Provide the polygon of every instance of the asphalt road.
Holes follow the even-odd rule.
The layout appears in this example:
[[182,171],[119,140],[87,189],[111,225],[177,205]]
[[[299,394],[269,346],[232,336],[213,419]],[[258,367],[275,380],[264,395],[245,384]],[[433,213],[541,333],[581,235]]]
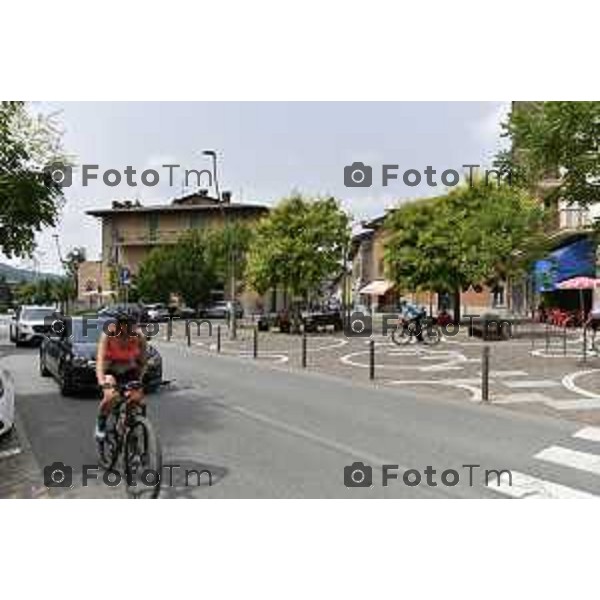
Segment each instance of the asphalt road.
[[[175,382],[149,398],[149,415],[159,431],[165,463],[173,466],[170,475],[164,473],[161,497],[234,498],[414,498],[586,497],[600,494],[600,441],[600,429],[542,415],[519,413],[498,407],[445,399],[443,395],[428,397],[400,389],[378,387],[324,374],[283,369],[249,358],[218,356],[178,343],[157,342],[165,362],[165,377]],[[73,467],[73,487],[48,490],[51,497],[124,497],[123,486],[110,487],[98,480],[82,487],[81,466],[96,463],[93,429],[97,401],[93,398],[61,398],[55,382],[38,376],[37,348],[12,348],[3,330],[0,334],[0,360],[13,372],[17,393],[17,408],[22,430],[40,469],[57,461]],[[345,467],[358,460],[372,469],[372,486],[347,488],[344,482]],[[499,488],[495,474],[485,486],[485,470],[511,470],[512,487],[506,473]],[[413,469],[420,472],[421,484],[412,486],[403,483],[403,472]],[[191,474],[186,484],[185,470],[209,470],[213,481]],[[399,466],[387,470],[392,478],[383,486],[383,464]],[[413,471],[407,479],[412,484],[418,476]],[[0,458],[0,478],[4,467]],[[470,469],[462,465],[480,465]]]

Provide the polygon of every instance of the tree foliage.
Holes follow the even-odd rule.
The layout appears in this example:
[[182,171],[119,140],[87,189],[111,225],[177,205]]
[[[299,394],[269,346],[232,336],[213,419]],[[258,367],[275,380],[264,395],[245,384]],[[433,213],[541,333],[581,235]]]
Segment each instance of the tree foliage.
[[549,197],[560,198],[572,203],[579,203],[582,207],[600,201],[600,102],[564,101],[549,102],[529,102],[518,105],[513,109],[504,128],[504,136],[509,137],[513,148],[500,154],[498,162],[502,168],[512,170],[518,179],[531,188],[535,188],[546,175],[559,176],[559,185],[548,192]]
[[543,252],[545,241],[544,233],[545,215],[540,205],[522,190],[505,184],[490,186],[483,181],[475,181],[473,185],[456,188],[445,196],[412,202],[402,206],[388,215],[385,222],[385,264],[388,275],[400,288],[413,291],[421,289],[450,292],[457,296],[471,285],[488,284],[526,271],[533,260]]
[[23,102],[4,102],[0,103],[0,251],[9,257],[30,255],[35,246],[35,236],[43,227],[56,225],[62,194],[61,189],[44,170],[45,165],[61,159],[60,152],[60,135],[52,119],[41,116],[34,117],[28,113]]
[[221,283],[226,283],[233,271],[237,281],[243,280],[247,264],[247,255],[252,237],[252,231],[247,224],[239,222],[228,223],[223,227],[208,229],[203,233],[206,237],[208,250],[217,276]]
[[180,295],[183,299],[187,306],[194,307],[207,301],[210,297],[210,293],[216,284],[218,279],[216,260],[212,254],[207,234],[197,230],[192,230],[183,235],[176,244],[154,249],[140,267],[136,282],[140,298],[146,301],[159,301],[164,303],[168,302],[172,293]]
[[295,296],[307,297],[321,286],[323,282],[339,273],[342,269],[342,260],[350,238],[349,219],[334,198],[320,199],[310,199],[295,195],[282,201],[258,225],[250,246],[248,262],[248,277],[251,284],[258,292],[262,293],[271,288],[280,287],[291,292]]
[[72,280],[66,277],[54,278],[49,278],[45,277],[29,282],[20,284],[15,290],[14,299],[18,304],[44,304],[48,305],[56,303],[61,303],[65,305],[74,297],[74,293]]

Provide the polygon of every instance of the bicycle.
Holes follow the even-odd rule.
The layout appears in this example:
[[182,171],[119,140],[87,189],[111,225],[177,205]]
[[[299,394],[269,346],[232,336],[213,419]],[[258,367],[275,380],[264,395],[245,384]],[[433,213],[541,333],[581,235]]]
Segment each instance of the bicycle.
[[[407,345],[413,338],[418,342],[420,337],[423,345],[432,346],[438,344],[441,340],[441,333],[438,327],[429,319],[422,319],[420,324],[414,320],[407,320],[400,317],[396,328],[392,333],[392,340],[396,345],[401,346]],[[423,324],[424,320],[428,322]]]
[[[157,498],[160,492],[162,469],[162,454],[159,440],[150,421],[146,416],[146,405],[130,401],[128,393],[142,387],[141,381],[134,381],[117,387],[118,397],[113,402],[110,414],[107,419],[105,438],[97,441],[97,449],[100,466],[107,470],[113,469],[121,455],[125,474],[126,491],[129,496],[136,499],[144,497]],[[153,479],[147,481],[148,475]]]

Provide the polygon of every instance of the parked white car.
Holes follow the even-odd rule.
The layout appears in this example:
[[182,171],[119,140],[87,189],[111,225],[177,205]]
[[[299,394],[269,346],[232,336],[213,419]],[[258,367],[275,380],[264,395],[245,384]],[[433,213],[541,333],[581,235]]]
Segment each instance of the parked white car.
[[0,367],[0,437],[9,432],[12,428],[14,424],[14,386],[12,378],[8,371]]
[[49,306],[31,306],[26,305],[19,307],[14,317],[9,324],[9,335],[10,341],[16,344],[17,346],[42,340],[45,334],[49,333],[51,324],[47,319],[56,313],[56,308]]

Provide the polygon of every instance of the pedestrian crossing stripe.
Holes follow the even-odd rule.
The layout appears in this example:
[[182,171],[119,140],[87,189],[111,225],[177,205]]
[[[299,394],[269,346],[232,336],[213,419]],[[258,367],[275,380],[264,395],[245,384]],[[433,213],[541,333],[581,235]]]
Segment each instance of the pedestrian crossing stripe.
[[596,442],[600,442],[600,427],[585,427],[575,433],[573,436],[577,438]]
[[547,448],[536,454],[534,458],[562,466],[592,473],[595,475],[600,475],[600,456],[556,445]]
[[[488,488],[509,497],[521,499],[600,499],[598,495],[541,478],[532,476],[518,471],[502,472],[496,486],[496,481],[488,481]],[[600,476],[600,455],[573,449],[558,445],[553,445],[543,449],[534,455],[534,459],[559,466]],[[600,427],[587,426],[574,433],[571,437],[597,443],[600,443]]]
[[513,471],[510,473],[502,473],[500,477],[500,484],[495,488],[495,482],[488,482],[488,488],[514,498],[523,499],[590,499],[599,498],[592,494],[563,485],[531,476],[525,474],[517,471]]

